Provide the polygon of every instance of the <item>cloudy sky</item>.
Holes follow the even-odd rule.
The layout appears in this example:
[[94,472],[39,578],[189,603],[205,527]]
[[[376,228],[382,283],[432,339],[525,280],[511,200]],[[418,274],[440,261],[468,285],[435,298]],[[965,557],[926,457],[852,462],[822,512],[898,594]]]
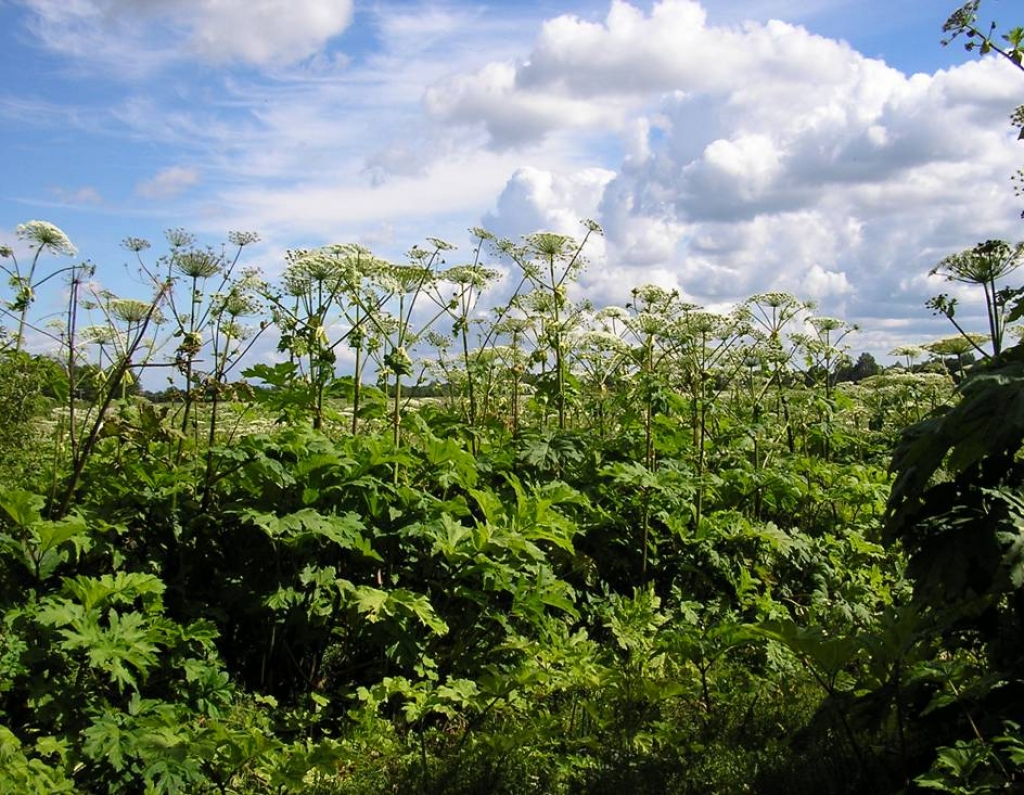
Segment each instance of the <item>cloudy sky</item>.
[[[231,230],[257,230],[263,239],[250,258],[273,275],[286,248],[355,241],[393,259],[429,235],[451,240],[469,257],[468,227],[479,225],[513,239],[540,228],[579,235],[583,217],[599,221],[607,235],[594,247],[576,293],[603,305],[625,302],[631,287],[650,282],[678,289],[693,302],[718,308],[765,290],[788,290],[864,327],[853,347],[882,353],[897,343],[921,341],[951,332],[923,307],[924,299],[949,288],[926,273],[942,256],[989,238],[1024,239],[1020,209],[1009,178],[1024,158],[1007,116],[1024,98],[1024,75],[996,57],[979,61],[958,47],[941,47],[941,27],[957,0],[558,0],[417,2],[406,0],[0,0],[0,243],[13,244],[16,224],[39,218],[60,225],[111,287],[128,292],[121,239],[131,234],[161,243],[164,228],[185,227],[215,245]],[[1020,10],[1006,0],[986,0],[996,20]]]

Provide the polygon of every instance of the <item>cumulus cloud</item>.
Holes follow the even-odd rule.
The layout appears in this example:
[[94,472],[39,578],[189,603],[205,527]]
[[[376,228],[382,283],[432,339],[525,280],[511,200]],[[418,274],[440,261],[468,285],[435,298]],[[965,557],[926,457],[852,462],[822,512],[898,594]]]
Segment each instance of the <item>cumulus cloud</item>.
[[519,147],[536,141],[553,129],[584,128],[610,125],[616,128],[621,124],[624,110],[613,103],[596,103],[584,98],[575,97],[563,91],[518,91],[516,69],[508,63],[494,63],[487,66],[478,74],[452,77],[442,87],[430,87],[425,94],[425,107],[434,118],[449,123],[484,126],[495,148]]
[[164,169],[148,180],[139,183],[136,187],[136,191],[139,195],[149,199],[170,199],[179,195],[188,189],[198,184],[200,180],[200,174],[197,169],[188,167],[175,166]]
[[605,186],[614,176],[613,172],[598,168],[586,169],[570,175],[562,175],[533,167],[523,167],[516,170],[506,184],[497,202],[497,209],[484,217],[484,226],[495,235],[513,238],[539,231],[550,231],[577,237],[581,232],[580,220],[597,215],[598,202]]
[[[457,123],[481,123],[488,129],[495,146],[517,145],[557,130],[599,124],[620,127],[646,101],[663,94],[693,95],[729,92],[742,102],[744,88],[759,95],[768,86],[775,104],[789,97],[805,99],[813,85],[787,78],[812,74],[828,86],[843,78],[843,56],[853,55],[847,44],[808,34],[805,29],[779,22],[728,27],[709,27],[705,10],[696,0],[663,0],[654,4],[649,14],[623,0],[614,0],[603,22],[592,22],[567,14],[546,22],[529,56],[514,62],[492,62],[475,73],[456,75],[426,92],[426,109],[438,118]],[[784,115],[787,105],[781,104],[777,111]]]
[[105,64],[126,76],[133,76],[187,56],[215,63],[234,62],[258,66],[295,62],[319,53],[328,40],[346,30],[352,18],[352,0],[75,0],[23,0],[33,14],[33,30],[52,49],[86,62]]
[[192,48],[202,57],[211,61],[239,61],[252,64],[299,60],[319,51],[330,38],[342,32],[350,23],[352,12],[352,0],[233,0],[179,0],[184,7],[183,12],[194,16],[189,28],[189,40]]
[[579,165],[548,172],[520,168],[510,178],[490,219],[527,229],[592,215],[608,234],[595,266],[580,282],[585,291],[610,298],[622,293],[621,285],[650,281],[677,288],[696,301],[718,305],[770,289],[788,290],[854,320],[928,316],[922,302],[936,286],[904,277],[925,271],[947,253],[990,237],[1016,237],[1019,223],[1008,180],[1021,156],[1005,117],[1019,103],[1019,76],[1000,59],[985,59],[929,74],[907,75],[840,42],[779,21],[712,26],[700,4],[691,0],[661,0],[647,10],[616,0],[599,23],[568,14],[546,22],[530,50],[518,59],[497,61],[436,83],[425,95],[425,108],[437,122],[483,129],[493,149],[523,149],[599,133],[618,141],[616,161],[594,151],[602,178],[582,180]]

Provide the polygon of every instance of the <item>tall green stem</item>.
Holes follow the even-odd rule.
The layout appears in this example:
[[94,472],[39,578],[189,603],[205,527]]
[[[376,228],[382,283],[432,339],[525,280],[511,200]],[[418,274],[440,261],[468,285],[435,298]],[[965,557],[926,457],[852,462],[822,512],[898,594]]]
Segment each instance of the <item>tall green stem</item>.
[[33,256],[27,276],[24,280],[19,280],[22,293],[19,297],[20,307],[18,326],[15,343],[15,353],[20,352],[23,344],[24,330],[27,324],[27,317],[29,309],[34,300],[33,288],[34,290],[33,280],[38,261],[43,247],[41,242],[37,247]]

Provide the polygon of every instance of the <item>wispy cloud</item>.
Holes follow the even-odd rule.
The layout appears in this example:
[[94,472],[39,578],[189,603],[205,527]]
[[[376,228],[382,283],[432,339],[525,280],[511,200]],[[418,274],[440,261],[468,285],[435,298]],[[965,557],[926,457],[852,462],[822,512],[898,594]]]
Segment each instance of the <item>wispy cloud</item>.
[[32,14],[30,26],[46,47],[74,59],[78,64],[99,67],[125,79],[136,79],[184,59],[197,58],[213,64],[238,63],[259,66],[298,61],[320,52],[329,40],[345,31],[352,19],[352,0],[262,0],[256,4],[245,0],[38,0],[22,0]]
[[26,128],[53,128],[61,125],[92,133],[103,130],[103,123],[87,106],[65,101],[45,100],[30,93],[16,94],[9,90],[0,96],[0,117],[10,125],[16,125]]
[[200,173],[196,168],[178,166],[174,166],[162,170],[150,179],[139,183],[136,187],[136,191],[140,196],[150,199],[170,199],[178,196],[188,189],[197,185],[200,180]]
[[54,196],[61,202],[71,205],[102,205],[104,201],[103,197],[96,188],[89,186],[74,188],[56,187],[52,189]]

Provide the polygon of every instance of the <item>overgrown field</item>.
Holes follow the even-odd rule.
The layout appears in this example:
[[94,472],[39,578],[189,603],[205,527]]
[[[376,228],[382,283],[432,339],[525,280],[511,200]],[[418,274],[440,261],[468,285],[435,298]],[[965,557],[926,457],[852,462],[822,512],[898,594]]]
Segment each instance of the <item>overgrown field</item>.
[[[480,231],[473,264],[450,267],[442,240],[414,250],[409,265],[387,264],[354,245],[294,252],[279,285],[239,266],[255,235],[232,235],[233,255],[217,254],[174,229],[165,255],[148,263],[146,240],[125,241],[155,285],[152,300],[118,298],[89,287],[87,266],[70,267],[67,310],[52,356],[28,355],[38,255],[61,250],[60,229],[35,221],[23,229],[35,256],[6,312],[15,323],[0,357],[0,791],[7,793],[822,793],[1010,791],[1024,780],[1022,657],[1024,653],[1023,350],[1000,345],[1012,303],[1002,301],[994,334],[901,352],[905,364],[882,371],[868,355],[850,363],[851,326],[781,292],[754,296],[726,316],[710,313],[654,286],[637,287],[628,306],[598,309],[568,298],[586,242],[543,233],[514,246]],[[504,298],[482,312],[480,298],[502,272],[482,264],[489,242],[505,267]],[[149,367],[171,374],[172,391],[140,396]],[[278,339],[276,363],[246,356],[263,339]]]

